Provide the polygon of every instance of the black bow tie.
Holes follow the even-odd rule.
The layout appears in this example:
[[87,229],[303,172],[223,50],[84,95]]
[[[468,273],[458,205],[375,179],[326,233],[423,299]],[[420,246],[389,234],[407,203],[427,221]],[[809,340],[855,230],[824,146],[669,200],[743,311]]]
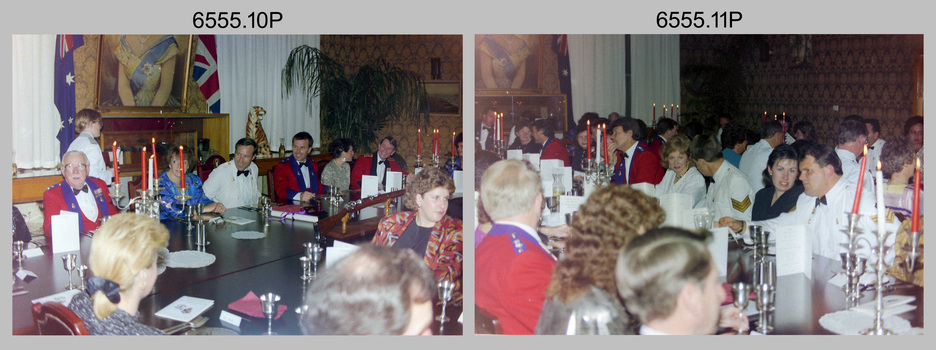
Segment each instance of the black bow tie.
[[383,165],[387,164],[387,161],[385,160],[379,160],[378,158],[378,165]]
[[244,175],[245,177],[249,176],[250,172],[249,168],[244,170],[238,170],[236,176]]
[[869,150],[874,150],[874,146],[869,146]]
[[824,194],[822,197],[816,198],[816,205],[818,208],[819,204],[829,205],[827,203],[827,201],[826,197]]
[[713,177],[705,176],[703,176],[705,182],[706,190],[712,183],[713,185],[715,181]]
[[304,162],[298,164],[300,165],[298,166],[303,167],[307,167],[308,164]]
[[80,189],[75,189],[73,188],[74,195],[76,195],[76,196],[81,192],[89,193],[89,189],[87,185],[85,185]]

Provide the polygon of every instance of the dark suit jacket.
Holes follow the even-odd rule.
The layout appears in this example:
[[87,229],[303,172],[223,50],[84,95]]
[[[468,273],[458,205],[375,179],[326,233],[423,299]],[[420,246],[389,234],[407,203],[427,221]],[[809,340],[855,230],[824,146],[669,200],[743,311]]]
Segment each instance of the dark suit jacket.
[[[376,175],[377,167],[377,157],[376,153],[375,153],[359,157],[355,162],[355,164],[351,172],[351,190],[361,190],[362,175]],[[404,172],[396,163],[393,159],[387,158],[388,166],[385,167],[385,171],[389,171]]]

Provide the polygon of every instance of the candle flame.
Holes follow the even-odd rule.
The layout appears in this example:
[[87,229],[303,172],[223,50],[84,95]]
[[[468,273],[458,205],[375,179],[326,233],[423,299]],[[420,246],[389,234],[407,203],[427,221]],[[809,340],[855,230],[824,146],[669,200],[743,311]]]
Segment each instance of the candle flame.
[[868,147],[866,143],[863,148],[863,156],[866,156],[868,152]]
[[113,145],[116,146],[116,141],[115,142],[114,140]]
[[880,171],[881,171],[882,167],[882,163],[879,159],[879,161],[877,161],[877,170]]
[[916,163],[915,168],[918,173],[920,170],[921,165],[921,161],[919,157],[916,158]]

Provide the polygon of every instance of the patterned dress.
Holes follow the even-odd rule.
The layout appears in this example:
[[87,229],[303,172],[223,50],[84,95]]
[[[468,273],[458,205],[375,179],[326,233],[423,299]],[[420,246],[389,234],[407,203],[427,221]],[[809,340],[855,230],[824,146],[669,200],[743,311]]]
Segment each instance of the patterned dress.
[[139,311],[134,317],[119,308],[110,315],[103,319],[99,319],[93,312],[93,300],[85,292],[80,292],[74,295],[67,307],[76,313],[84,322],[90,334],[95,335],[166,335],[162,331],[147,325],[141,323]]
[[[181,203],[175,197],[179,195],[180,188],[173,182],[169,178],[166,172],[162,172],[159,183],[161,187],[159,192],[163,205],[160,210],[160,220],[172,218],[184,218],[184,213],[178,213],[165,209],[165,203],[169,203],[176,210],[181,210]],[[191,173],[185,174],[186,188],[186,195],[191,197],[186,203],[189,205],[202,204],[207,205],[215,202],[207,197],[203,191],[201,178]]]
[[337,188],[343,191],[347,191],[350,186],[350,178],[351,168],[350,164],[346,162],[340,167],[335,160],[330,162],[323,168],[321,176],[321,181],[324,185]]

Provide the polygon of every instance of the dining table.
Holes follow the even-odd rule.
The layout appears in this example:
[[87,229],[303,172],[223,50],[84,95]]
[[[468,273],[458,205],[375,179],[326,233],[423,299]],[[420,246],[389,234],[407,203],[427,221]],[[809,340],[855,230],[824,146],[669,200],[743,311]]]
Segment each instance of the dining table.
[[[287,335],[302,334],[296,309],[302,305],[305,291],[316,278],[304,279],[300,257],[306,255],[303,243],[316,242],[324,247],[323,258],[313,268],[317,275],[327,267],[329,250],[334,248],[336,241],[349,244],[368,244],[381,217],[401,210],[402,190],[361,199],[359,194],[348,193],[336,198],[319,197],[308,204],[302,203],[303,210],[280,216],[265,216],[259,207],[228,208],[222,215],[205,215],[187,220],[172,219],[162,220],[169,232],[168,254],[196,251],[212,255],[215,261],[204,267],[162,267],[151,294],[140,301],[141,322],[159,329],[167,329],[181,322],[155,316],[156,312],[184,296],[213,300],[214,304],[203,315],[209,319],[203,326],[185,332],[189,334],[267,334],[271,328],[273,333]],[[20,269],[31,271],[38,277],[25,281],[14,276],[12,322],[13,334],[36,334],[31,313],[32,300],[65,292],[69,281],[69,272],[64,268],[62,257],[70,253],[78,255],[78,265],[88,265],[88,258],[94,234],[80,236],[80,251],[53,253],[48,246],[38,248],[43,254],[13,262],[14,274]],[[258,296],[272,291],[281,297],[279,304],[288,309],[269,323],[266,317],[257,317],[229,309],[229,304],[246,296],[251,292]],[[451,320],[444,324],[443,334],[461,334],[462,328],[457,320],[462,306],[449,304],[445,312]],[[295,214],[316,216],[313,222],[296,219]],[[222,321],[222,312],[226,312],[224,320],[240,320],[239,324]],[[432,327],[437,334],[441,325],[437,320]],[[436,316],[441,309],[441,303],[435,300]],[[77,273],[72,273],[72,282],[79,284]],[[199,231],[204,232],[204,245],[198,238]],[[250,239],[245,239],[243,233],[249,233]]]

